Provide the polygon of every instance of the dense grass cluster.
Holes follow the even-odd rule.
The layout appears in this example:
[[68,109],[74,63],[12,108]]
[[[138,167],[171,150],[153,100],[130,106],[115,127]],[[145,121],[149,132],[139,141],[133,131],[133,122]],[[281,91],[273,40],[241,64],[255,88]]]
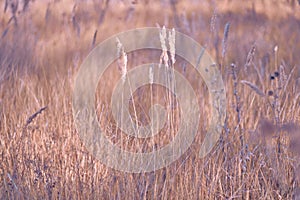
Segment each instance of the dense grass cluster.
[[[121,1],[74,1],[68,0],[51,2],[41,1],[24,1],[16,6],[13,1],[1,2],[0,27],[0,199],[7,199],[207,199],[296,199],[299,194],[298,182],[300,178],[299,164],[300,140],[299,132],[300,120],[300,70],[299,66],[300,44],[300,17],[297,13],[299,6],[296,1],[249,1],[241,3],[237,1],[226,1],[226,4],[213,1]],[[210,111],[207,89],[201,77],[195,74],[191,66],[180,57],[176,57],[175,69],[188,79],[197,94],[201,111],[201,121],[195,141],[188,151],[178,160],[170,165],[154,172],[135,174],[121,172],[108,168],[91,155],[80,140],[74,124],[72,109],[72,97],[75,78],[80,65],[85,57],[95,45],[115,33],[138,27],[164,25],[189,35],[204,46],[217,62],[225,83],[227,99],[227,116],[222,134],[210,155],[202,159],[198,157],[201,142],[205,135],[209,123],[208,118]],[[160,148],[169,143],[176,133],[180,113],[175,107],[170,110],[170,115],[175,116],[171,125],[166,125],[159,134],[150,140],[130,137],[123,133],[117,128],[110,109],[110,97],[115,84],[121,77],[116,60],[109,68],[99,83],[95,99],[99,123],[113,143],[130,151],[153,151],[151,144],[155,144],[155,148]],[[135,91],[130,105],[139,124],[149,124],[148,110],[154,101],[168,107],[170,94],[158,86],[146,86]],[[150,62],[159,62],[160,51],[141,50],[136,52],[128,53],[128,68],[131,69],[139,64]]]

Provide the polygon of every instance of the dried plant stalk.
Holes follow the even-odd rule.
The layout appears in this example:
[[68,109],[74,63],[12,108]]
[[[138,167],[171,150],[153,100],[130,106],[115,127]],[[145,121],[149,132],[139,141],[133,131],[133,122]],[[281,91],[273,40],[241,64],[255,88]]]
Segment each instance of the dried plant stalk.
[[128,60],[127,59],[127,55],[122,44],[118,38],[116,39],[117,41],[117,55],[119,59],[118,60],[119,71],[120,69],[121,71],[123,84],[124,84],[126,80],[127,68],[127,64]]
[[264,97],[265,96],[264,92],[261,91],[257,86],[252,83],[245,80],[243,80],[240,82],[248,86],[260,96]]
[[47,109],[47,106],[46,106],[44,107],[43,107],[36,112],[28,118],[24,127],[26,128],[33,120],[34,119],[46,109]]

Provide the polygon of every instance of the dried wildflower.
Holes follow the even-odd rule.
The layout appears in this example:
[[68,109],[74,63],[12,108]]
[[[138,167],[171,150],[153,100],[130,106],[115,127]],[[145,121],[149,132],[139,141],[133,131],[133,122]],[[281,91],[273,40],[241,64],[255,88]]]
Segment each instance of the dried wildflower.
[[213,14],[211,18],[210,29],[211,33],[213,33],[214,34],[216,30],[216,26],[217,12],[215,8]]
[[282,88],[286,85],[288,77],[285,71],[285,67],[282,65],[281,64],[279,68],[281,76],[280,77],[279,82],[281,88],[282,86]]
[[268,96],[273,96],[274,92],[271,90],[269,91],[268,92]]
[[160,32],[160,39],[162,51],[162,53],[160,57],[160,65],[164,63],[166,65],[168,65],[169,57],[168,59],[167,49],[166,42],[167,34],[165,26],[164,25]]
[[151,85],[153,84],[154,80],[153,67],[153,65],[151,65],[149,69],[149,81]]
[[247,56],[247,58],[245,66],[245,72],[247,72],[247,69],[253,61],[253,60],[255,53],[256,49],[256,45],[254,44],[253,44],[250,51],[249,52]]
[[175,59],[175,30],[173,27],[172,31],[169,32],[169,39],[168,37],[169,41],[170,50],[172,65],[174,65],[176,60]]
[[118,38],[116,39],[117,43],[117,50],[118,62],[119,70],[121,70],[123,84],[124,84],[126,80],[127,68],[127,55],[124,50],[124,48],[122,44]]
[[229,32],[230,27],[230,23],[228,22],[227,22],[224,29],[224,37],[222,43],[222,57],[224,58],[226,53],[227,47],[227,43]]

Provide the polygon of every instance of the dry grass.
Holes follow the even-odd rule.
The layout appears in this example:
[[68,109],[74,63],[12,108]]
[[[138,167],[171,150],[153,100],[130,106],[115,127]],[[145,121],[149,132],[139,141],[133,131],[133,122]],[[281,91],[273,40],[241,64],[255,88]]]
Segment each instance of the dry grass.
[[[286,1],[250,1],[242,5],[237,0],[229,1],[227,5],[208,1],[182,1],[172,4],[167,1],[138,1],[137,5],[126,1],[119,3],[115,0],[108,3],[92,1],[84,2],[67,0],[54,2],[38,1],[31,2],[24,11],[19,7],[15,13],[9,8],[0,14],[0,199],[202,199],[296,199],[299,194],[298,182],[300,178],[299,163],[299,144],[300,108],[299,71],[300,36],[297,31],[300,21],[297,1],[292,5]],[[201,78],[195,75],[191,66],[180,58],[176,58],[175,68],[187,78],[197,93],[201,110],[201,122],[197,136],[191,148],[178,160],[167,167],[154,172],[137,174],[125,173],[108,168],[89,154],[80,140],[75,128],[72,112],[72,97],[74,81],[81,62],[94,45],[115,33],[138,27],[153,26],[157,23],[172,27],[189,35],[200,43],[207,46],[207,50],[220,63],[219,67],[226,85],[227,95],[227,117],[222,137],[209,156],[203,159],[198,158],[200,145],[209,122],[206,117],[209,113],[207,89]],[[151,149],[149,141],[125,136],[116,128],[110,109],[110,96],[115,83],[122,77],[115,62],[99,82],[96,97],[97,112],[101,125],[110,139],[115,143],[132,151]],[[153,101],[167,106],[166,93],[161,87],[142,87],[134,93],[135,110],[139,123],[145,124],[149,122],[147,111]],[[159,61],[160,52],[144,50],[128,54],[128,68],[144,63]],[[172,123],[153,139],[157,149],[167,144],[176,133],[176,117]],[[154,97],[150,97],[150,89]],[[224,41],[224,31],[227,35]],[[229,21],[230,27],[225,26]],[[160,6],[164,6],[163,13]]]

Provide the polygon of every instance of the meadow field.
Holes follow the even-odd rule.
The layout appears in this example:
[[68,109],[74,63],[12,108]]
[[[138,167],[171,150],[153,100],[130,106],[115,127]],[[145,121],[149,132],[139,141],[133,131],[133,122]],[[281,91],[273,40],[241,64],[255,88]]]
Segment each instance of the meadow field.
[[[0,199],[268,199],[300,199],[300,157],[300,2],[293,0],[250,0],[246,1],[232,0],[99,0],[1,0],[0,5]],[[73,117],[73,102],[74,84],[81,64],[95,46],[115,34],[136,28],[164,27],[184,33],[202,45],[215,61],[224,81],[226,93],[226,116],[220,138],[206,158],[199,158],[199,151],[209,124],[210,111],[208,90],[201,76],[197,75],[190,63],[176,55],[176,63],[172,67],[188,80],[196,93],[200,110],[200,121],[195,139],[189,149],[178,159],[169,165],[153,172],[131,173],[121,171],[108,167],[91,154],[80,138]],[[173,139],[178,129],[180,119],[180,103],[173,107],[173,102],[177,102],[176,97],[157,85],[144,86],[133,92],[130,102],[130,112],[136,124],[145,125],[149,123],[148,111],[154,101],[164,106],[172,122],[168,122],[159,133],[150,139],[135,138],[124,133],[118,128],[112,114],[110,103],[113,89],[121,76],[118,59],[109,66],[99,81],[95,96],[95,106],[100,125],[106,136],[117,146],[133,152],[147,152],[164,147]],[[142,64],[152,62],[159,63],[161,51],[148,49],[128,52],[128,70]]]

